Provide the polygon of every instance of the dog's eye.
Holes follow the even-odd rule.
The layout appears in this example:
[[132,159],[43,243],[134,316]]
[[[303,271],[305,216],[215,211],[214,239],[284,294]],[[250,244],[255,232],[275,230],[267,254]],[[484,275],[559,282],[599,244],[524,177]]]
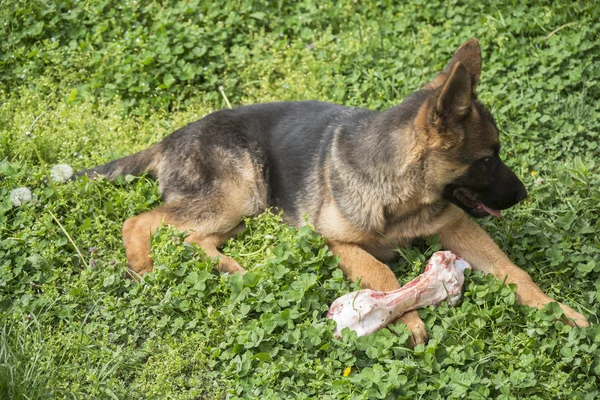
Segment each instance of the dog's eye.
[[484,160],[485,163],[489,163],[491,160],[491,158],[489,157],[485,157]]

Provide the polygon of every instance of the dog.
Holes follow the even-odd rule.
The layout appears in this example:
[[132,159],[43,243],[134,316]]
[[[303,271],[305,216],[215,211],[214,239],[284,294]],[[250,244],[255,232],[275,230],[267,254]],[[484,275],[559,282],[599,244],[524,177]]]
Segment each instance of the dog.
[[[460,46],[443,71],[397,106],[381,112],[313,101],[268,103],[217,111],[172,133],[160,142],[138,153],[80,172],[76,175],[103,176],[111,180],[123,175],[148,173],[158,180],[165,205],[126,220],[123,226],[123,237],[129,268],[140,275],[152,270],[150,251],[151,236],[162,223],[170,224],[179,230],[189,232],[185,240],[199,246],[211,257],[218,257],[218,271],[232,273],[245,271],[235,260],[219,252],[219,246],[244,229],[243,218],[258,215],[269,207],[283,209],[285,223],[298,227],[306,223],[304,216],[327,241],[330,250],[340,257],[339,267],[350,281],[360,279],[361,287],[384,291],[399,289],[399,282],[385,262],[395,257],[394,247],[409,246],[414,239],[438,234],[443,247],[457,253],[476,269],[518,286],[516,297],[518,303],[539,308],[552,301],[532,280],[526,272],[515,266],[478,224],[471,219],[496,215],[527,197],[526,187],[499,157],[499,134],[493,116],[478,100],[476,89],[481,73],[482,61],[479,43],[474,37]],[[427,339],[426,326],[413,310],[399,319],[411,329],[415,345]],[[585,317],[561,303],[567,323],[581,327],[589,325]]]

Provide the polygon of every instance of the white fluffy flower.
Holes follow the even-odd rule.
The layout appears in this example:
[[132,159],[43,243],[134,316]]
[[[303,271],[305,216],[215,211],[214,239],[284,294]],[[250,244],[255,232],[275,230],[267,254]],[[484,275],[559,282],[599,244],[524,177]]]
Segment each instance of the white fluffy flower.
[[64,164],[57,164],[51,169],[50,174],[52,181],[57,182],[65,182],[72,177],[73,173],[73,169],[70,165]]
[[24,203],[31,201],[32,197],[32,194],[29,188],[25,187],[21,187],[15,189],[11,191],[10,195],[10,199],[14,206],[19,206]]

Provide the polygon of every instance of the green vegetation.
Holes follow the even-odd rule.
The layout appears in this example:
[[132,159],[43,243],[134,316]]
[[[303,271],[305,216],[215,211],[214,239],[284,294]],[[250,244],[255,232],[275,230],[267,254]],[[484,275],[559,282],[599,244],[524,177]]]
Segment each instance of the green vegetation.
[[[599,396],[600,364],[600,239],[600,7],[596,2],[502,1],[323,2],[158,0],[0,1],[0,376],[0,399],[79,398],[83,399],[198,398],[414,398],[591,399]],[[225,95],[233,105],[275,100],[316,99],[380,109],[396,104],[441,70],[457,46],[470,37],[480,38],[484,61],[479,97],[494,113],[501,131],[503,157],[525,182],[531,196],[500,219],[481,222],[516,263],[526,269],[548,294],[585,314],[594,326],[575,330],[556,320],[562,312],[554,303],[541,310],[515,305],[514,289],[478,272],[467,276],[464,301],[456,308],[445,306],[420,310],[432,336],[428,344],[409,349],[407,332],[399,325],[362,339],[349,332],[339,340],[332,337],[333,323],[322,317],[333,299],[358,286],[345,281],[324,241],[308,227],[298,230],[284,226],[273,212],[249,221],[247,230],[224,249],[250,270],[246,276],[222,276],[175,232],[165,227],[155,237],[152,250],[157,269],[138,284],[124,278],[125,258],[119,233],[124,219],[152,208],[161,202],[156,184],[145,177],[126,177],[115,184],[99,180],[49,184],[46,178],[54,164],[67,163],[80,170],[139,150],[207,113],[226,106]],[[415,276],[436,246],[434,237],[421,247],[401,250],[403,258],[393,267],[402,283]],[[32,200],[14,207],[9,192],[24,185],[32,190]]]

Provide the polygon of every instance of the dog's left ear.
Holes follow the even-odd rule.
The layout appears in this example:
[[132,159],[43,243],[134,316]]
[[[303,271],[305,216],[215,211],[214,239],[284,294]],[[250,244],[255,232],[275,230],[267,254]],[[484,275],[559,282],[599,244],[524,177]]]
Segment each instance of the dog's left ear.
[[464,119],[471,112],[472,82],[472,76],[465,66],[461,62],[457,62],[450,73],[443,86],[442,90],[437,99],[436,108],[436,113],[439,121],[445,124],[450,119],[459,121]]
[[474,96],[476,93],[476,87],[481,74],[482,62],[481,51],[479,43],[476,38],[472,38],[459,47],[448,64],[440,74],[434,79],[425,85],[425,89],[435,89],[443,85],[451,74],[457,63],[461,63],[467,70],[471,77],[471,91]]

